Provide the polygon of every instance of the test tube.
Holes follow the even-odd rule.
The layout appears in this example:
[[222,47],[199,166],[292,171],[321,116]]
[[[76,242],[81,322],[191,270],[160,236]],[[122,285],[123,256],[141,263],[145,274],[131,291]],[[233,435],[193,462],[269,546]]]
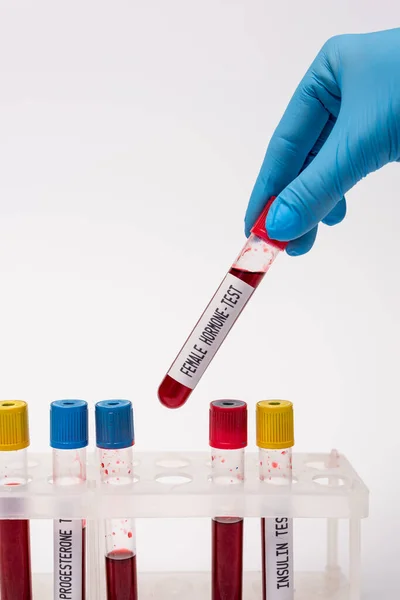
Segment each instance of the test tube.
[[[52,451],[53,484],[57,486],[71,486],[82,485],[86,480],[86,450],[88,443],[88,410],[87,403],[82,400],[66,400],[53,401],[50,406],[50,444]],[[55,520],[53,528],[54,544],[54,600],[64,600],[68,598],[75,600],[85,600],[86,594],[86,520],[61,518]]]
[[[261,481],[290,488],[292,484],[292,448],[294,444],[294,430],[293,407],[292,402],[280,400],[268,400],[257,403],[256,412],[256,425],[257,445],[259,449],[259,476]],[[293,520],[284,516],[275,518],[262,518],[261,523],[262,553],[262,600],[294,600],[293,549]]]
[[[236,400],[218,400],[210,403],[209,424],[209,442],[211,450],[212,483],[216,485],[242,485],[244,480],[245,466],[245,448],[247,444],[247,406],[245,402]],[[228,514],[212,518],[212,600],[242,600],[243,574],[243,520],[240,516]]]
[[[134,432],[133,419],[133,411],[131,402],[126,400],[105,400],[97,403],[95,409],[96,431],[96,439],[101,481],[103,485],[128,485],[134,483],[133,458]],[[136,546],[134,520],[129,518],[115,518],[105,521],[105,553],[107,600],[138,600],[137,585]]]
[[186,402],[242,311],[280,251],[286,247],[287,243],[271,240],[266,231],[265,222],[268,211],[275,197],[269,201],[252,229],[248,240],[219,287],[191,333],[174,361],[158,390],[158,396],[161,403],[168,408],[179,408]]
[[[0,519],[0,600],[32,600],[32,591],[30,549],[30,529],[28,520],[8,519]],[[22,486],[28,484],[28,465],[27,450],[29,442],[28,408],[26,402],[22,401],[7,400],[0,402],[0,482],[2,486]],[[18,500],[13,504],[12,509],[18,511]]]

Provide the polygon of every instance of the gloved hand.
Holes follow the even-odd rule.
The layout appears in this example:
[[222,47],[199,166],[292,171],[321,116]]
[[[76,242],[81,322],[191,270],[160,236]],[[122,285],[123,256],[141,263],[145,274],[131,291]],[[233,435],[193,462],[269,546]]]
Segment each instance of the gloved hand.
[[264,161],[249,202],[245,219],[245,226],[247,234],[270,196],[278,195],[267,216],[266,227],[271,238],[281,241],[290,241],[286,251],[291,255],[300,255],[309,251],[315,240],[319,221],[332,226],[342,221],[346,213],[345,193],[362,178],[386,164],[400,159],[400,28],[367,34],[343,35],[332,38],[322,48],[295,92],[269,144]]

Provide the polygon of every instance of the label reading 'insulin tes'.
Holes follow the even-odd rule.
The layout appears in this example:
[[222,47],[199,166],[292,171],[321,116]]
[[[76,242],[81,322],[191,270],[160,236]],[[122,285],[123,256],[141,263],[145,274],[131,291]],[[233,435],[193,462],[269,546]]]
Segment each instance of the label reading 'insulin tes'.
[[82,589],[83,547],[82,549],[83,540],[82,521],[78,519],[76,520],[59,519],[54,522],[54,599],[59,600],[70,599],[82,599]]
[[293,553],[293,523],[291,519],[287,518],[264,518],[265,534],[266,556],[266,574],[267,596],[268,600],[293,600],[294,596]]
[[190,389],[194,389],[214,356],[254,291],[253,287],[231,274],[227,275],[201,317],[169,371],[168,375]]

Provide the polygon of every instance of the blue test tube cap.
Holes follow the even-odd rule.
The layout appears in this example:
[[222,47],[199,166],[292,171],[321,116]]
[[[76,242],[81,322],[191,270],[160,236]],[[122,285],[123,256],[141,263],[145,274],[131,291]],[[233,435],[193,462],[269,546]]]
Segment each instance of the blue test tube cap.
[[57,449],[64,450],[85,448],[88,444],[88,407],[87,402],[82,400],[65,399],[52,402],[50,406],[50,447]]
[[96,445],[101,448],[110,449],[118,449],[130,447],[134,444],[134,434],[133,411],[132,403],[127,400],[105,400],[97,403],[95,407],[96,439]]

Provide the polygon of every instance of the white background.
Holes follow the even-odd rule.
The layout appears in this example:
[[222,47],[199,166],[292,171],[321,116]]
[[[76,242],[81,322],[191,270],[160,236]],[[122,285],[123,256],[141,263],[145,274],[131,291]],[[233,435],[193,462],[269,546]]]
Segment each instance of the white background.
[[[364,527],[364,588],[369,597],[400,593],[395,561],[400,552],[398,381],[399,367],[399,165],[392,165],[369,177],[348,194],[348,218],[334,229],[322,227],[315,249],[303,259],[280,256],[184,409],[169,412],[158,403],[156,389],[179,348],[244,241],[242,217],[268,141],[300,77],[326,39],[337,33],[377,30],[399,25],[400,5],[392,0],[302,0],[201,0],[86,2],[0,1],[0,397],[29,400],[33,449],[48,449],[48,407],[51,400],[65,397],[84,398],[91,402],[110,397],[132,398],[135,410],[137,446],[143,449],[166,448],[207,449],[208,401],[223,397],[244,398],[250,405],[250,442],[254,448],[254,407],[256,400],[278,396],[295,402],[297,451],[338,448],[350,458],[371,489],[371,515]],[[181,568],[207,568],[209,558],[171,548],[185,536],[185,525],[178,524],[165,562],[150,550],[163,543],[140,533],[142,569],[168,567],[172,556],[180,556]],[[44,535],[34,541],[34,566],[41,569],[47,543]],[[247,563],[259,560],[258,536],[246,549]],[[322,549],[313,546],[318,561]]]

